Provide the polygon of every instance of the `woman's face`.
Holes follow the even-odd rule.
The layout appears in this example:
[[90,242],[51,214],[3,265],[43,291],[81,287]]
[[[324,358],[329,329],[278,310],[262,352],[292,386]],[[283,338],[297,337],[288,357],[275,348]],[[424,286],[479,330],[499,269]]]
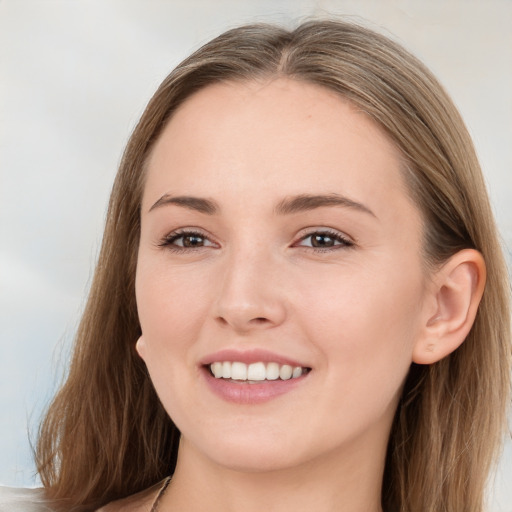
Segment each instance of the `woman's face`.
[[392,144],[368,117],[326,89],[286,78],[262,83],[227,83],[206,87],[185,102],[166,127],[151,154],[143,198],[141,235],[136,280],[137,303],[143,335],[137,344],[162,403],[182,433],[183,446],[217,464],[233,468],[253,470],[286,468],[324,457],[351,455],[359,460],[382,456],[402,385],[425,320],[427,282],[421,259],[421,217],[408,195],[400,171],[400,156]]

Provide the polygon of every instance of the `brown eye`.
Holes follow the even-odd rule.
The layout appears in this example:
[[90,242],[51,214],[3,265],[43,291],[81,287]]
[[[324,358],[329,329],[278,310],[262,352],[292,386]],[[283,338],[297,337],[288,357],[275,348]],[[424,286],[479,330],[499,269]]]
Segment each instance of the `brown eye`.
[[[181,244],[177,243],[176,245],[180,245],[184,247],[194,248],[196,247],[200,247],[204,246],[204,238],[200,236],[196,235],[185,235],[181,237]],[[176,244],[176,239],[175,242]]]
[[354,245],[352,241],[344,237],[341,233],[325,231],[319,231],[308,234],[301,239],[298,245],[304,247],[308,247],[314,249],[337,249],[345,247],[350,247]]
[[164,238],[159,244],[162,247],[177,251],[200,249],[204,247],[214,247],[218,246],[202,233],[190,231],[181,231],[172,233]]
[[331,236],[327,234],[314,234],[312,235],[311,236],[311,243],[312,247],[323,248],[329,247],[333,247],[335,244],[335,239]]

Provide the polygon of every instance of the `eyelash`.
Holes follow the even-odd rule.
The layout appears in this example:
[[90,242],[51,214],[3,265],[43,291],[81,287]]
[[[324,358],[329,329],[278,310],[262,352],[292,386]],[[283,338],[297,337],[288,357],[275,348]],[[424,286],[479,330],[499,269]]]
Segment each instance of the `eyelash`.
[[329,252],[334,250],[345,249],[353,247],[355,243],[347,237],[336,231],[324,228],[312,231],[306,234],[299,239],[299,242],[302,242],[315,235],[319,236],[318,235],[332,239],[334,242],[338,242],[337,244],[329,247],[298,246],[303,247],[307,247],[312,250],[316,252]]
[[[330,252],[335,250],[352,248],[356,244],[348,238],[336,231],[327,229],[319,229],[310,232],[301,237],[298,241],[294,243],[294,246],[303,247],[318,253]],[[189,237],[195,237],[209,241],[207,236],[199,231],[186,230],[181,230],[175,231],[164,237],[158,244],[159,247],[163,247],[174,252],[178,253],[201,250],[206,246],[188,247],[175,245],[175,241]],[[299,242],[303,242],[314,235],[321,236],[332,239],[335,243],[335,245],[327,247],[300,246]]]
[[174,243],[178,240],[188,237],[195,237],[200,238],[204,240],[208,240],[207,236],[199,231],[191,230],[178,230],[171,233],[166,236],[160,241],[158,245],[174,252],[178,252],[195,251],[200,250],[204,248],[204,246],[192,247],[179,246]]

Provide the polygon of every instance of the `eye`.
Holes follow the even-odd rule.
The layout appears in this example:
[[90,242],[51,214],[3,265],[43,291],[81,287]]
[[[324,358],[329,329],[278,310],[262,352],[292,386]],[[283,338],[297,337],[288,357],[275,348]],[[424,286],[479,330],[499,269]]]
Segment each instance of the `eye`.
[[303,247],[309,247],[316,250],[325,250],[336,249],[346,247],[352,247],[354,243],[340,233],[328,230],[319,230],[308,234],[300,239],[296,245]]
[[204,248],[205,247],[216,247],[216,244],[214,243],[201,232],[181,230],[173,232],[168,235],[157,245],[168,248],[177,252]]

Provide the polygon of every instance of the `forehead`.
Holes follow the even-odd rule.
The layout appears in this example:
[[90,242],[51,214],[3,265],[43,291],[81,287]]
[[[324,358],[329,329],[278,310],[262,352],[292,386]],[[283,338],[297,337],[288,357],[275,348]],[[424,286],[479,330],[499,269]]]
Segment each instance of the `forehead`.
[[278,201],[281,196],[305,193],[338,193],[356,198],[371,200],[377,210],[389,209],[390,201],[399,199],[406,204],[409,200],[401,171],[401,155],[385,134],[369,117],[335,93],[317,85],[281,78],[265,82],[224,83],[211,85],[201,90],[182,104],[159,137],[148,162],[148,172],[143,203],[154,202],[164,193],[216,196],[233,199]]

